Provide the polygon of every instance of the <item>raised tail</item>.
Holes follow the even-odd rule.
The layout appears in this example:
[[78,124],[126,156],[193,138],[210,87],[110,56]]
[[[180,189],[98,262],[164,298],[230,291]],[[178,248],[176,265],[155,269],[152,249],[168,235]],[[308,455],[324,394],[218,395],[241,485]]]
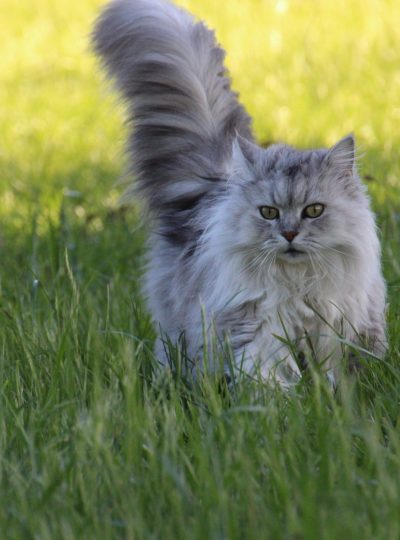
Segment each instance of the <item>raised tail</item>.
[[230,82],[223,64],[225,53],[216,43],[214,35],[203,23],[197,22],[185,11],[162,0],[113,0],[105,9],[96,22],[93,37],[94,47],[126,101],[133,126],[130,142],[130,157],[136,187],[148,202],[150,208],[161,218],[172,211],[184,213],[219,184],[218,179],[224,176],[226,164],[236,133],[251,139],[250,119],[230,87]]

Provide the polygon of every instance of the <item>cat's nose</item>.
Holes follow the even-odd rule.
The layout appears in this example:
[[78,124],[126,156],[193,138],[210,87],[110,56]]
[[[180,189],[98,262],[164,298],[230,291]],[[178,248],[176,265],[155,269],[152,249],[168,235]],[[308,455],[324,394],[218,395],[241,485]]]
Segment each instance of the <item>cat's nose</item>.
[[298,235],[298,231],[292,230],[288,230],[290,231],[282,231],[282,235],[288,242],[292,242],[293,239]]

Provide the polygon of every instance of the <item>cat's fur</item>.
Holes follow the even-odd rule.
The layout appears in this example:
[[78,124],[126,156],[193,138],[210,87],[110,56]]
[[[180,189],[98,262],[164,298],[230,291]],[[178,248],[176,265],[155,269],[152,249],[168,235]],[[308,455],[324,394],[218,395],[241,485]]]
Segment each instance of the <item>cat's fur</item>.
[[[196,362],[201,363],[203,341],[203,315],[211,321],[218,337],[229,334],[238,365],[251,374],[258,369],[266,379],[273,377],[286,386],[302,375],[291,350],[276,335],[291,339],[298,351],[312,351],[332,372],[343,357],[343,340],[359,343],[360,337],[377,357],[385,351],[385,286],[380,267],[380,249],[369,201],[356,170],[354,140],[349,136],[330,149],[299,151],[285,145],[275,145],[263,150],[252,142],[250,119],[232,91],[223,63],[224,52],[215,42],[214,34],[201,22],[195,22],[188,13],[162,0],[113,0],[98,18],[94,33],[94,47],[125,99],[133,126],[129,147],[136,191],[143,196],[154,219],[146,290],[152,315],[164,334],[176,343],[184,332],[188,354]],[[315,203],[325,204],[324,214],[315,219],[301,217],[304,207]],[[281,219],[267,220],[260,216],[259,207],[266,205],[279,208]],[[286,253],[290,243],[280,234],[289,230],[299,231],[291,245],[306,253],[300,255]],[[157,354],[166,363],[165,349],[160,341]]]

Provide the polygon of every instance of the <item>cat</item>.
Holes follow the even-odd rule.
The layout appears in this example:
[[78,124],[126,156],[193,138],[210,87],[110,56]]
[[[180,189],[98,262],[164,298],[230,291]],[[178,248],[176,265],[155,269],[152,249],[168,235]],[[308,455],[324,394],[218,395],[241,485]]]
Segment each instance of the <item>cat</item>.
[[[215,41],[214,33],[184,10],[162,0],[112,0],[97,19],[93,33],[94,49],[125,100],[132,127],[129,143],[131,170],[135,179],[128,191],[128,197],[137,194],[145,201],[153,222],[149,248],[150,256],[145,288],[152,316],[156,324],[172,343],[185,343],[185,351],[195,366],[202,366],[203,349],[214,333],[220,341],[229,338],[234,355],[236,369],[251,376],[260,375],[265,381],[274,381],[286,388],[296,383],[302,377],[301,360],[313,358],[324,364],[331,380],[338,378],[344,355],[343,343],[354,343],[355,347],[367,347],[374,357],[382,358],[386,349],[385,324],[385,285],[380,264],[380,247],[368,197],[357,172],[355,138],[350,134],[328,149],[298,150],[282,143],[261,149],[254,141],[251,129],[251,119],[231,89],[229,77],[224,67],[224,52]],[[166,365],[169,361],[164,339],[160,338],[157,345],[157,357]]]

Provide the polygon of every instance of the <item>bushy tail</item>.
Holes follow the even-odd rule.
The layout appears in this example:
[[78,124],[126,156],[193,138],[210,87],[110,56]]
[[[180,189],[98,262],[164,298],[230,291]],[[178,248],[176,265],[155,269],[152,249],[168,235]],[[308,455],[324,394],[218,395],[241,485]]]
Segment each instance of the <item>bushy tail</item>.
[[154,211],[161,217],[165,213],[184,211],[195,206],[202,197],[214,189],[217,178],[224,175],[224,162],[231,148],[233,138],[238,133],[250,139],[250,119],[232,91],[223,63],[224,51],[216,44],[214,35],[202,22],[196,23],[188,13],[162,0],[113,0],[105,9],[96,23],[93,35],[94,47],[127,102],[130,118],[134,124],[130,141],[131,161],[137,187]]

